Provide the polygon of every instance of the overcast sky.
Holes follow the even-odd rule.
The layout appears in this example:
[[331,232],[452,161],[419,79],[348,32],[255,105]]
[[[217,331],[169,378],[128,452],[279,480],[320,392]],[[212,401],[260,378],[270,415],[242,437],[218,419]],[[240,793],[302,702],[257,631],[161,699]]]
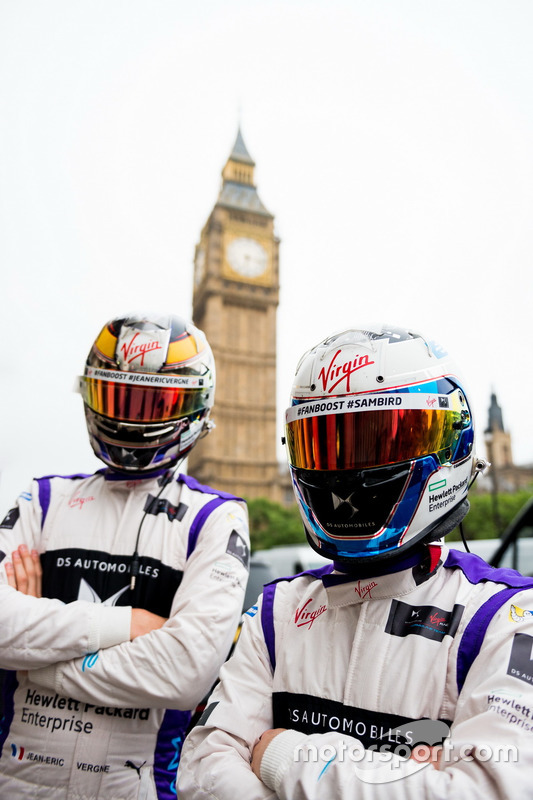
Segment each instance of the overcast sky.
[[441,342],[456,358],[467,377],[480,434],[485,429],[491,390],[497,392],[517,463],[533,463],[531,324],[533,229],[533,3],[529,0],[198,0],[0,0],[0,248],[3,345],[0,351],[1,396],[0,501],[5,510],[34,475],[91,471],[99,466],[88,444],[80,399],[71,389],[94,339],[106,319],[141,307],[191,316],[194,245],[217,197],[223,168],[239,126],[254,161],[259,195],[275,219],[280,242],[281,298],[278,314],[278,396],[280,428],[296,362],[303,351],[340,326],[380,321],[410,326]]

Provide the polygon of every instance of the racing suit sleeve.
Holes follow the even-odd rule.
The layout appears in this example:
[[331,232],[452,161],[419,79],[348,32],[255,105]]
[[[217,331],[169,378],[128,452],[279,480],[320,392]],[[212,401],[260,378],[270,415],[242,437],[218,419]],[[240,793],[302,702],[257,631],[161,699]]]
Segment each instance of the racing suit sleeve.
[[214,800],[235,800],[236,794],[249,800],[266,800],[277,796],[253,772],[250,764],[253,747],[263,732],[272,727],[272,671],[269,658],[264,642],[260,617],[261,597],[257,605],[244,614],[243,627],[233,655],[220,671],[220,682],[212,694],[203,716],[185,741],[178,771],[178,795],[193,800],[199,800],[208,796]]
[[193,709],[212,687],[222,663],[228,654],[238,626],[248,575],[248,565],[227,551],[231,533],[236,531],[249,547],[247,512],[237,503],[229,501],[213,512],[205,523],[196,546],[186,563],[182,581],[175,595],[169,619],[161,628],[127,643],[102,650],[89,663],[80,658],[56,664],[49,668],[30,672],[31,680],[57,692],[94,705],[162,708]]
[[96,650],[119,644],[130,640],[131,607],[113,607],[81,601],[65,604],[56,599],[36,598],[25,595],[8,585],[5,570],[5,563],[10,560],[12,552],[21,544],[26,544],[30,550],[35,548],[42,553],[41,511],[38,499],[38,491],[29,491],[19,497],[15,507],[9,512],[0,525],[0,668],[13,670],[45,667],[56,662],[83,656]]
[[[509,605],[501,609],[489,625],[483,645],[471,668],[459,697],[449,739],[445,742],[437,767],[391,756],[368,760],[356,740],[330,733],[309,736],[289,730],[274,738],[265,751],[261,765],[261,778],[281,800],[315,800],[326,797],[342,800],[433,800],[449,797],[497,800],[528,795],[533,767],[533,755],[529,741],[533,727],[533,615],[524,615],[515,627],[509,619]],[[516,603],[533,609],[533,596],[530,591],[516,596]]]

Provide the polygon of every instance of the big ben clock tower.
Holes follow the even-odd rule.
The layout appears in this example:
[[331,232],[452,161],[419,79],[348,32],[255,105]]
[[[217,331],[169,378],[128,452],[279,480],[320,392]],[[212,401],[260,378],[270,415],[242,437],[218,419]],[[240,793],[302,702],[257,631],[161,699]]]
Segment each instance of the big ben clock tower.
[[239,130],[231,153],[222,171],[222,184],[217,201],[201,233],[195,256],[193,303],[193,321],[205,332],[215,357],[217,379],[214,412],[216,429],[190,453],[189,470],[200,481],[248,498],[263,497],[280,501],[281,490],[276,445],[280,432],[276,430],[276,312],[279,299],[279,241],[274,232],[274,218],[260,201],[254,181],[254,163],[247,150]]

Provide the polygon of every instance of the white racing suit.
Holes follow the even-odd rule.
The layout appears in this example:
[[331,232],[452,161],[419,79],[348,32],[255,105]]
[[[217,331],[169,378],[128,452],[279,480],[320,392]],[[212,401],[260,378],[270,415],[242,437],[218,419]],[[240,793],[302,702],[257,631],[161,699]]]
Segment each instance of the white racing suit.
[[[0,796],[1,800],[43,799],[64,800],[176,798],[176,769],[190,712],[211,688],[230,649],[239,622],[248,571],[249,540],[246,504],[181,475],[162,488],[162,478],[125,479],[105,469],[91,476],[53,477],[35,480],[0,525],[0,651],[1,704],[0,715]],[[43,571],[43,599],[26,596],[7,585],[3,563],[22,542],[40,552]],[[168,619],[162,628],[130,641],[131,607],[146,609]],[[145,514],[139,538],[139,572],[133,593],[130,589],[130,565],[141,520]]]
[[[221,678],[200,721],[185,742],[178,778],[178,792],[188,799],[234,800],[237,786],[239,796],[251,800],[262,798],[341,800],[422,800],[432,798],[496,799],[532,797],[533,770],[533,581],[511,570],[494,570],[476,556],[431,544],[422,562],[411,557],[394,572],[360,580],[333,570],[334,565],[268,584],[258,604],[245,614],[245,623],[234,654],[221,671]],[[265,729],[285,728],[264,751],[260,781],[250,769],[251,751]],[[415,759],[443,741],[438,768]]]

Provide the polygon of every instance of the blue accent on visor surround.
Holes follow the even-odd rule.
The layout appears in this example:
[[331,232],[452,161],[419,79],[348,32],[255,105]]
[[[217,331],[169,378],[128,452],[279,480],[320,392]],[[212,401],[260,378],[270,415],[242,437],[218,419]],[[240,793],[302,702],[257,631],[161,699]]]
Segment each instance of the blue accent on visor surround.
[[345,558],[352,559],[360,557],[368,557],[396,551],[401,545],[401,540],[416,512],[425,486],[438,469],[437,459],[431,455],[412,461],[412,469],[401,498],[385,529],[373,539],[353,538],[340,539],[331,537],[319,523],[311,509],[305,501],[297,484],[293,479],[298,503],[307,520],[307,524],[314,534],[324,546],[324,556],[334,558]]

